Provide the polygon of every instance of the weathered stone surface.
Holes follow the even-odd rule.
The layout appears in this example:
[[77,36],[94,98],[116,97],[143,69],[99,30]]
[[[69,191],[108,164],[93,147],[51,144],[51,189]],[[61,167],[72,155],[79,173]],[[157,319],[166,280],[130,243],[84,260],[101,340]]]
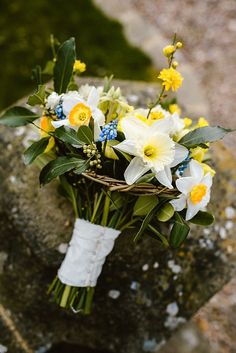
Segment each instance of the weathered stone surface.
[[[189,318],[228,280],[235,269],[235,256],[232,251],[236,244],[236,239],[232,228],[226,226],[227,222],[235,222],[235,215],[231,220],[227,207],[236,207],[236,164],[229,151],[220,143],[214,145],[213,162],[218,173],[215,179],[211,207],[216,216],[216,223],[208,229],[193,226],[191,235],[182,248],[175,252],[162,249],[154,240],[146,238],[137,246],[133,245],[131,235],[121,235],[117,241],[114,249],[105,266],[96,289],[94,311],[90,317],[81,317],[61,310],[47,299],[46,293],[47,287],[54,276],[63,256],[58,250],[61,244],[70,240],[73,220],[71,208],[64,199],[57,194],[56,182],[39,190],[37,166],[25,167],[22,160],[23,143],[29,133],[28,127],[15,130],[0,127],[0,147],[2,152],[0,158],[0,262],[4,270],[0,274],[0,301],[4,308],[9,310],[17,328],[21,335],[36,352],[43,352],[41,348],[60,341],[72,342],[81,346],[109,352],[137,353],[145,351],[156,352],[158,348],[177,326]],[[139,83],[122,82],[121,85],[133,103],[145,103],[155,92],[155,86]],[[0,342],[9,347],[9,352],[16,352],[10,347],[13,335],[9,338],[0,332]],[[99,85],[100,80],[93,80]]]

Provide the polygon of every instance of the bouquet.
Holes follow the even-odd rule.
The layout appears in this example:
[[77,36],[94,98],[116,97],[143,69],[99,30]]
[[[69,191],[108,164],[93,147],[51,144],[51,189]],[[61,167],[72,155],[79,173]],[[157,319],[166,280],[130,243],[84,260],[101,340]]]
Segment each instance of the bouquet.
[[[7,110],[0,116],[0,124],[15,127],[31,124],[33,128],[39,131],[38,141],[33,141],[24,153],[24,162],[29,164],[35,161],[41,168],[39,177],[40,185],[44,185],[57,178],[60,192],[69,200],[74,210],[75,220],[73,234],[64,260],[48,291],[61,307],[71,309],[75,312],[90,313],[96,284],[107,256],[112,250],[116,238],[123,232],[132,228],[135,234],[134,241],[141,241],[143,236],[150,236],[158,240],[163,246],[175,248],[180,246],[189,233],[191,223],[209,225],[214,221],[214,216],[205,210],[210,200],[212,182],[215,172],[209,164],[209,143],[221,139],[230,130],[217,126],[211,128],[205,118],[201,117],[195,122],[188,118],[181,118],[181,112],[176,102],[167,99],[167,94],[170,90],[175,91],[181,86],[183,79],[177,68],[178,64],[174,55],[183,45],[174,37],[172,44],[164,48],[163,52],[167,60],[167,67],[162,69],[158,77],[162,86],[156,100],[145,107],[135,107],[130,105],[119,88],[112,87],[112,77],[105,79],[103,86],[78,85],[75,76],[85,71],[86,65],[76,58],[75,39],[71,38],[60,45],[53,40],[53,60],[48,62],[43,71],[38,67],[33,71],[38,83],[37,90],[28,99],[28,106],[39,106],[40,114],[36,114],[34,109],[17,106]],[[53,76],[54,88],[50,84],[43,84],[42,78],[44,74]]]

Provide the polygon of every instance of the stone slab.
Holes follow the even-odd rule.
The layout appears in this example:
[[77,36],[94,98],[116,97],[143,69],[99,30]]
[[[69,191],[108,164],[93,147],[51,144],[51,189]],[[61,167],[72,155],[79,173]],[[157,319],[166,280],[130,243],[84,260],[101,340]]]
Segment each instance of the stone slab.
[[[215,293],[225,284],[235,272],[235,256],[233,251],[236,240],[233,228],[227,229],[227,222],[235,222],[235,216],[229,220],[229,207],[236,208],[236,163],[229,151],[220,143],[214,144],[213,163],[218,173],[215,179],[211,208],[216,216],[217,222],[211,228],[192,227],[191,235],[182,248],[177,251],[167,251],[159,246],[157,242],[145,237],[140,245],[134,246],[130,235],[120,236],[112,253],[109,257],[96,289],[94,312],[90,317],[81,317],[58,309],[46,296],[47,287],[54,276],[63,256],[58,250],[61,244],[69,241],[73,221],[71,209],[65,200],[56,193],[57,182],[45,188],[39,189],[37,166],[25,167],[22,160],[23,145],[32,134],[27,127],[14,130],[0,127],[0,226],[1,262],[3,270],[0,275],[0,301],[5,310],[9,310],[20,334],[37,353],[44,348],[62,341],[69,342],[98,351],[133,353],[148,351],[156,351],[157,347],[169,337],[176,328],[187,320]],[[157,86],[134,82],[117,82],[129,96],[130,101],[142,104],[155,95]],[[10,348],[13,337],[6,342],[9,346],[9,353],[14,353]],[[0,331],[0,342],[5,339]],[[114,299],[114,289],[119,296]],[[101,81],[91,80],[99,85]]]

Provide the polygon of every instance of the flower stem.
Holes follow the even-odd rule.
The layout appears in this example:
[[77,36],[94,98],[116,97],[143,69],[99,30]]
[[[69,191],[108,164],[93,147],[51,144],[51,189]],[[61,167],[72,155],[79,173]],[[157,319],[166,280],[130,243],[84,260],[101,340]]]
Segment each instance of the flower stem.
[[60,306],[64,308],[67,307],[67,303],[69,295],[70,295],[71,287],[72,286],[66,285],[65,286],[62,297],[60,302]]
[[90,222],[93,223],[94,223],[94,221],[96,217],[97,212],[99,208],[103,195],[103,192],[101,192],[94,208],[94,209]]
[[104,205],[104,207],[102,219],[101,224],[102,226],[106,226],[107,224],[109,212],[110,202],[111,193],[109,190],[106,194]]

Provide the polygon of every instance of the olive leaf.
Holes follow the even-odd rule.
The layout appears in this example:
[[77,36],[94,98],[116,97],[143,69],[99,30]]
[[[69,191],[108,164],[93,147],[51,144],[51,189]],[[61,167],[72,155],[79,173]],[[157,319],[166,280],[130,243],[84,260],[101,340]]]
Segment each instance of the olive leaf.
[[28,109],[23,107],[17,106],[16,107],[10,108],[3,113],[0,117],[0,124],[12,127],[18,127],[26,125],[33,122],[35,120],[39,118],[39,116]]
[[235,130],[230,129],[226,129],[222,127],[218,126],[213,127],[207,126],[205,126],[191,131],[182,137],[179,143],[187,147],[188,148],[192,148],[200,145],[204,145],[209,142],[213,142],[221,139],[228,133],[233,131]]
[[40,184],[43,185],[48,183],[52,180],[58,176],[62,175],[69,171],[73,169],[78,168],[85,164],[86,164],[87,161],[85,160],[73,157],[68,157],[64,156],[62,157],[58,157],[58,158],[54,160],[49,162],[41,171],[39,179],[40,179]]
[[25,164],[27,165],[33,162],[38,156],[44,152],[48,144],[50,136],[42,138],[38,141],[34,142],[24,153],[23,155]]
[[55,90],[58,94],[65,93],[67,89],[69,83],[73,72],[73,68],[76,57],[75,43],[75,39],[72,37],[66,41],[59,47],[57,55],[56,62],[54,68],[54,88]]

